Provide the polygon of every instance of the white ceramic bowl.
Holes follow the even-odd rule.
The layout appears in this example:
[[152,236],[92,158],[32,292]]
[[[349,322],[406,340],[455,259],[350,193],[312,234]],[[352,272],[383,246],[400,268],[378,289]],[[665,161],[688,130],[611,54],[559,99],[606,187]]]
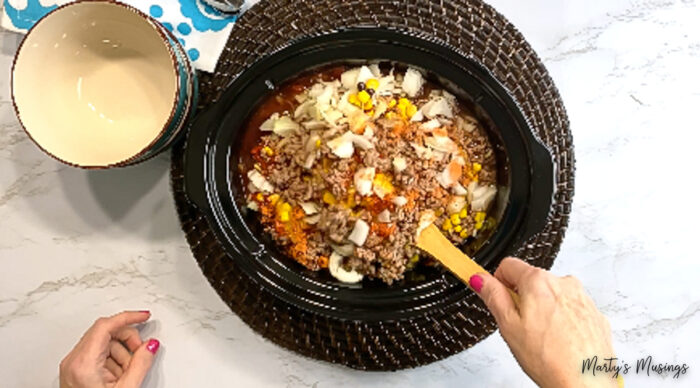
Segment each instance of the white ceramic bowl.
[[167,147],[179,133],[193,107],[196,92],[194,72],[183,50],[171,34],[150,17],[130,6],[109,0],[71,2],[49,13],[30,30],[18,50],[12,72],[12,94],[17,115],[28,134],[46,153],[67,164],[87,168],[102,168],[134,164],[153,156]]

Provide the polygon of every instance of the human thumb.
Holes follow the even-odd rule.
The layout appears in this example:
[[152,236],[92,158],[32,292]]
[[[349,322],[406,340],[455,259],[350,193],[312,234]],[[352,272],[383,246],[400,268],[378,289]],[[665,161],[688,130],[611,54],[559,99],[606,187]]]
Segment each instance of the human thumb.
[[500,326],[505,322],[519,316],[517,308],[508,288],[496,278],[488,273],[480,273],[472,276],[469,280],[469,285],[484,302]]
[[136,388],[140,387],[147,374],[151,367],[156,354],[160,346],[160,342],[155,339],[150,339],[149,341],[145,342],[134,352],[131,360],[127,368],[122,376],[119,380],[117,387],[122,388]]

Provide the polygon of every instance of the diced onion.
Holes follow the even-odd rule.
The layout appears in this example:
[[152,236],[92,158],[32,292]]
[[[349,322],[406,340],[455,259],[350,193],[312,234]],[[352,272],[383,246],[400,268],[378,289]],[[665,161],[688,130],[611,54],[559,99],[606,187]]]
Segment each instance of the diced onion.
[[397,196],[392,199],[392,203],[399,207],[402,207],[406,205],[408,201],[404,196]]
[[410,121],[415,122],[419,122],[423,120],[424,119],[424,115],[422,111],[420,110],[419,110],[411,117]]
[[433,210],[425,210],[420,215],[418,227],[416,231],[416,237],[418,237],[422,231],[433,223],[437,218]]
[[368,138],[363,135],[359,135],[351,133],[348,135],[351,139],[353,144],[359,148],[363,150],[366,150],[374,148],[373,144],[371,142]]
[[318,213],[320,210],[320,208],[316,203],[312,202],[304,202],[300,204],[300,205],[305,213],[306,215],[310,215]]
[[453,194],[461,196],[465,196],[468,194],[467,189],[458,182],[452,187],[452,190]]
[[392,94],[395,87],[395,80],[394,76],[390,74],[390,75],[383,77],[379,78],[379,85],[376,91],[377,95],[385,96],[389,96]]
[[340,136],[327,142],[328,146],[335,155],[341,158],[350,158],[354,153],[353,140],[346,134]]
[[306,158],[304,162],[303,167],[308,170],[312,168],[316,160],[316,153],[314,152],[315,153],[310,153]]
[[405,158],[401,156],[398,156],[393,158],[392,164],[396,172],[400,172],[404,171],[407,167],[407,163]]
[[466,205],[466,197],[462,196],[453,196],[450,200],[447,207],[448,213],[451,214],[459,213]]
[[357,110],[348,115],[347,114],[349,126],[350,131],[354,133],[358,133],[363,130],[366,126],[370,118],[363,111]]
[[433,156],[433,152],[428,148],[422,146],[416,143],[411,142],[413,143],[410,143],[419,158],[424,159],[431,159]]
[[385,223],[389,223],[391,222],[391,218],[390,213],[388,209],[385,209],[377,215],[377,220],[380,222]]
[[354,182],[356,191],[361,195],[365,196],[371,194],[372,190],[373,182],[375,175],[375,168],[371,167],[358,169],[354,176]]
[[320,136],[315,134],[311,136],[310,136],[305,145],[305,151],[307,152],[311,152],[315,150],[316,150],[316,142],[320,140]]
[[341,82],[342,86],[346,89],[352,89],[356,87],[357,81],[358,76],[361,68],[355,68],[345,72],[341,74]]
[[374,128],[374,125],[370,123],[368,123],[364,130],[363,135],[366,139],[370,139],[374,137],[375,132],[373,128]]
[[336,125],[336,122],[342,118],[344,114],[340,111],[335,109],[328,109],[324,111],[322,111],[322,115],[326,122],[327,122],[332,125]]
[[333,251],[329,259],[329,271],[335,278],[344,283],[358,283],[363,279],[363,275],[359,273],[354,270],[348,271],[343,268],[342,269],[343,257]]
[[325,85],[322,83],[316,83],[310,88],[308,93],[309,97],[316,98],[320,96],[325,90]]
[[366,82],[368,80],[372,78],[375,78],[375,76],[368,66],[362,66],[359,71],[357,78],[356,83],[362,82]]
[[254,169],[249,171],[248,171],[247,175],[249,179],[251,184],[258,190],[264,192],[273,192],[274,188],[261,173]]
[[381,75],[381,71],[378,65],[377,63],[369,65],[369,68],[372,73],[374,76],[374,78],[379,78]]
[[312,100],[308,100],[296,107],[294,114],[294,118],[297,119],[301,118],[307,115],[308,115],[308,111],[310,107],[314,105],[314,101]]
[[402,84],[402,89],[406,92],[409,97],[415,97],[420,90],[423,84],[423,78],[420,72],[410,67],[406,72]]
[[310,130],[315,130],[324,129],[329,126],[328,125],[325,121],[317,120],[312,120],[304,122],[303,121],[302,125],[305,129]]
[[274,121],[273,128],[273,132],[278,135],[285,137],[291,135],[295,133],[301,129],[300,125],[293,120],[288,116],[283,116]]
[[448,102],[444,97],[438,97],[431,100],[421,107],[420,111],[422,111],[424,115],[430,119],[433,119],[439,115],[450,118],[454,117],[453,113],[452,108]]
[[267,131],[265,132],[273,131],[275,122],[279,117],[279,113],[273,113],[268,119],[261,124],[260,129],[262,131]]
[[348,237],[348,240],[352,242],[358,246],[363,246],[369,234],[370,228],[368,224],[364,221],[359,218],[356,222],[352,231]]
[[441,125],[440,121],[436,119],[432,119],[420,125],[421,130],[430,130],[435,129],[441,127]]
[[449,153],[458,152],[459,148],[455,142],[446,136],[427,136],[424,141],[426,146],[431,148],[442,152]]
[[435,102],[431,107],[428,112],[423,112],[429,117],[435,117],[439,115],[450,118],[454,117],[453,116],[452,108],[449,104],[445,98],[438,98]]
[[471,198],[471,206],[472,210],[477,211],[486,211],[495,197],[497,193],[497,188],[494,186],[489,186],[481,185],[476,182],[471,182],[467,189]]

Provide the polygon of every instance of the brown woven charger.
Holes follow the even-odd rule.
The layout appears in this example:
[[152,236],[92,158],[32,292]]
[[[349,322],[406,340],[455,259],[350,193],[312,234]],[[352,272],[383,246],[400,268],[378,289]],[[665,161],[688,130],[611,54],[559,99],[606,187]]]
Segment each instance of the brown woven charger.
[[[418,0],[398,1],[390,0],[310,1],[263,0],[244,14],[236,24],[214,74],[200,74],[201,103],[205,106],[215,101],[234,77],[252,63],[295,39],[354,26],[377,26],[409,31],[440,40],[489,69],[513,96],[536,134],[551,150],[555,161],[557,188],[547,226],[514,253],[537,267],[550,268],[559,250],[568,221],[574,189],[574,153],[568,118],[558,92],[542,63],[520,33],[501,14],[479,0]],[[281,301],[250,280],[227,255],[215,237],[202,213],[189,203],[184,192],[183,161],[183,141],[173,147],[171,183],[182,226],[195,258],[207,279],[230,308],[258,333],[279,345],[309,357],[367,370],[393,370],[419,366],[439,360],[469,348],[495,331],[495,323],[477,296],[472,293],[446,311],[437,310],[418,318],[370,323],[329,318],[305,311]]]

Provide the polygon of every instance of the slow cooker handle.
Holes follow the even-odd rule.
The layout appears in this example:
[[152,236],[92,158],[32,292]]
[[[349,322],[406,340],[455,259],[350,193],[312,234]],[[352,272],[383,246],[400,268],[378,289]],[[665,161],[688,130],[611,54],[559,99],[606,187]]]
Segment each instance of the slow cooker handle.
[[209,209],[206,186],[207,167],[206,158],[209,145],[208,143],[210,131],[213,126],[214,119],[216,118],[214,107],[210,107],[197,115],[190,125],[185,148],[184,161],[184,186],[186,195],[189,201],[202,211]]
[[541,231],[546,225],[550,214],[554,196],[556,192],[555,163],[548,148],[534,138],[531,143],[532,147],[532,170],[531,193],[529,204],[529,209],[523,239],[525,241]]

